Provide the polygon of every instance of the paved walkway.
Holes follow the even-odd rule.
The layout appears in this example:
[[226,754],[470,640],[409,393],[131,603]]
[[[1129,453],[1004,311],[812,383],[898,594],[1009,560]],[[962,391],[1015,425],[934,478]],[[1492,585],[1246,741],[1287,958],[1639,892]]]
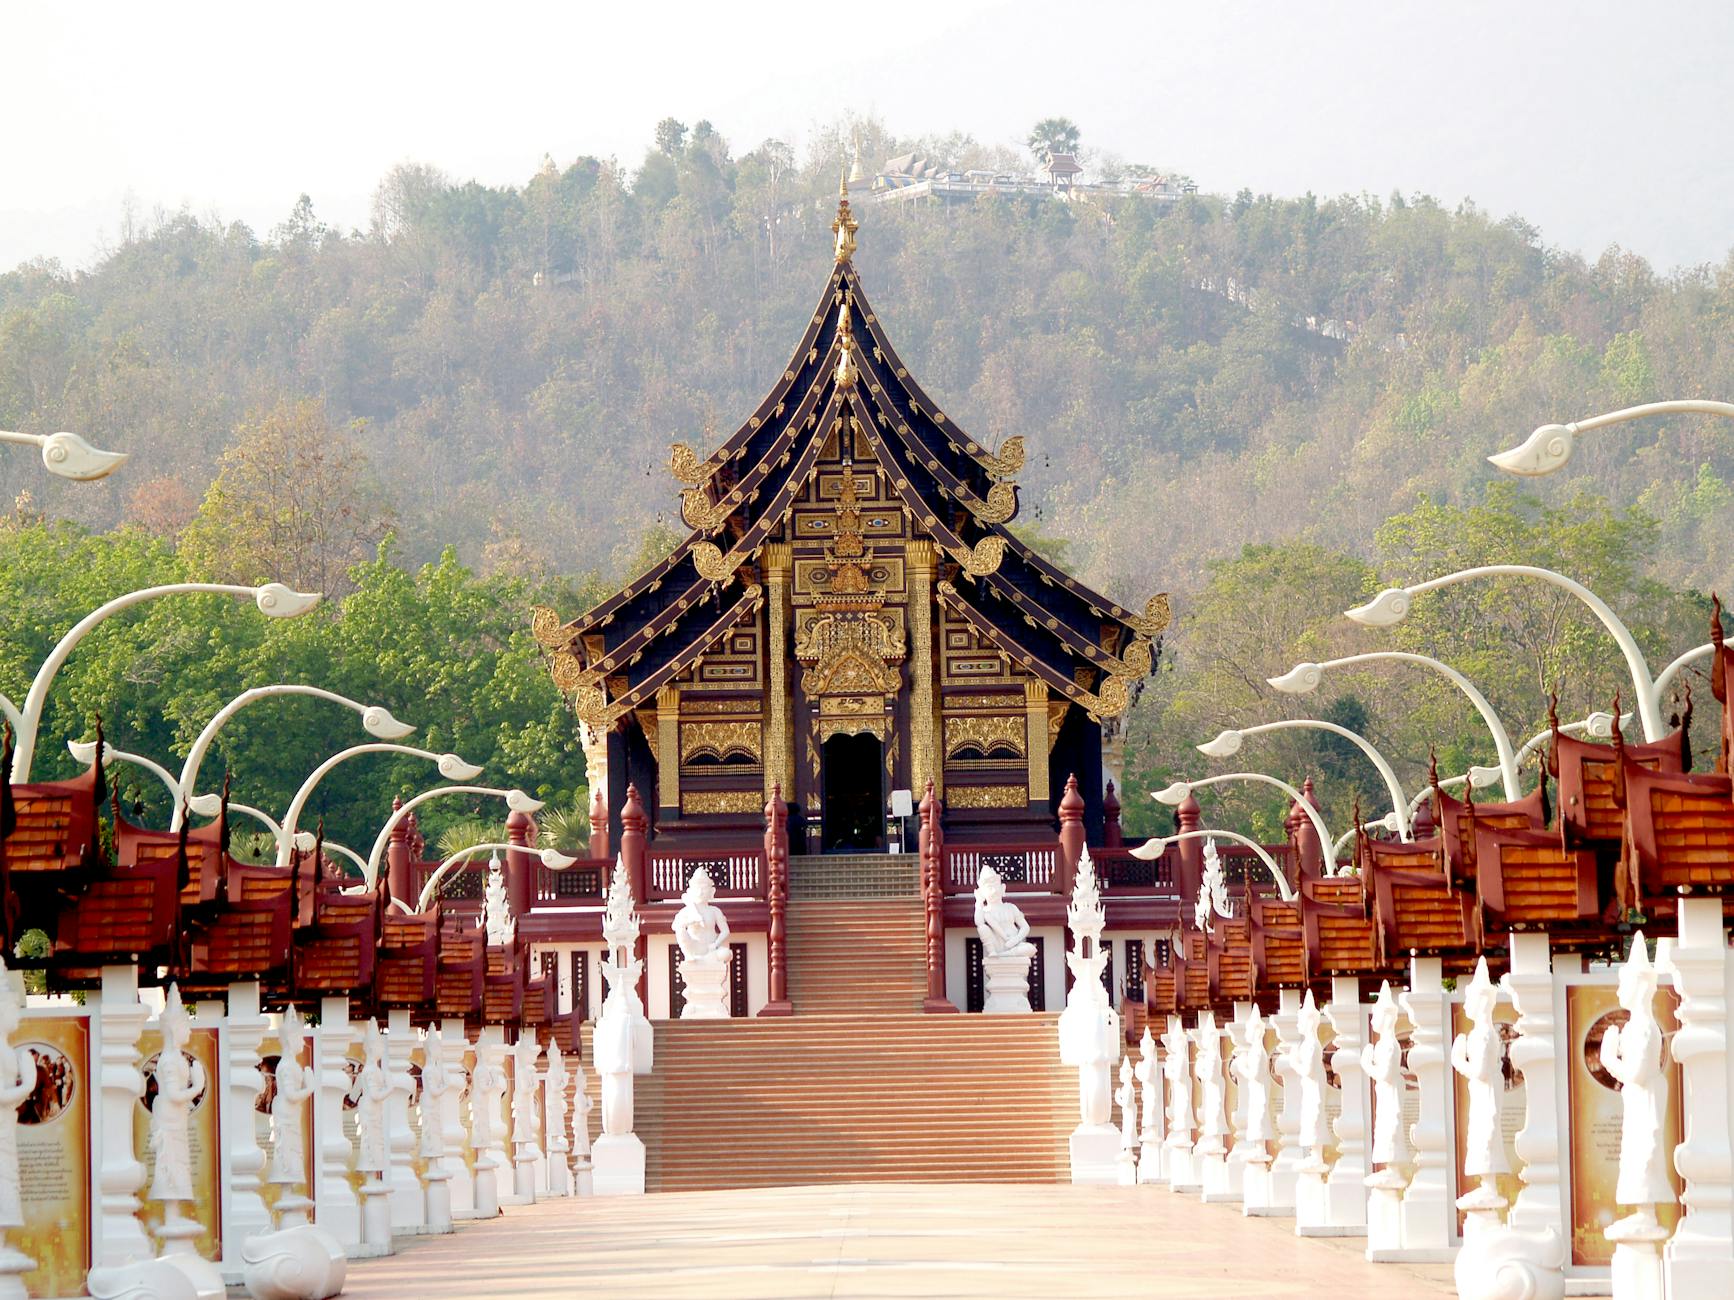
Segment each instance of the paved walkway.
[[346,1295],[357,1300],[479,1300],[484,1297],[704,1300],[833,1300],[845,1297],[1232,1297],[1236,1300],[1325,1296],[1332,1300],[1393,1300],[1454,1294],[1447,1268],[1366,1264],[1357,1239],[1297,1239],[1288,1220],[1245,1219],[1231,1206],[1205,1206],[1161,1188],[862,1184],[555,1201],[507,1210],[502,1220],[464,1224],[451,1236],[400,1240],[401,1252],[390,1259],[352,1263]]

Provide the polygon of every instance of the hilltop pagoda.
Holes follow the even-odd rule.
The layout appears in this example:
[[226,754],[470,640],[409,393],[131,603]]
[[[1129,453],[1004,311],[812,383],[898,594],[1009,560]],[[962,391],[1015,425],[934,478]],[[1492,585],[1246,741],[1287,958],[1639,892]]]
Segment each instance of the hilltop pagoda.
[[1019,508],[1020,437],[989,450],[965,433],[922,389],[897,356],[852,264],[857,227],[844,186],[838,199],[834,264],[808,328],[779,380],[744,424],[708,457],[675,443],[670,461],[689,535],[667,558],[570,624],[538,609],[534,631],[581,723],[593,790],[604,791],[615,836],[629,782],[641,792],[659,842],[696,848],[758,842],[767,795],[778,785],[789,805],[795,853],[884,848],[894,791],[936,789],[952,841],[991,843],[1048,832],[1067,776],[1077,775],[1094,843],[1101,830],[1103,776],[1116,774],[1117,726],[1155,665],[1169,606],[1160,594],[1135,613],[1084,587],[1007,531]]

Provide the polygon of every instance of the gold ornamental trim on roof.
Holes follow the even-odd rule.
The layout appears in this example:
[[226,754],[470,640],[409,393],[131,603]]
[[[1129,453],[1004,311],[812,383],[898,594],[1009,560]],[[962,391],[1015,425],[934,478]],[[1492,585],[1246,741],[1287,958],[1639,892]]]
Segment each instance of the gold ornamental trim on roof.
[[1152,640],[1163,633],[1170,624],[1171,616],[1171,603],[1168,593],[1162,592],[1151,597],[1147,602],[1142,615],[1127,615],[1124,621],[1141,636]]
[[979,449],[975,454],[978,461],[992,475],[998,478],[1011,478],[1021,471],[1025,463],[1025,446],[1023,437],[1014,435],[1003,442],[998,453],[989,453],[984,449]]
[[994,535],[981,538],[973,547],[960,547],[946,548],[970,577],[985,577],[997,572],[1008,548],[1004,538]]
[[856,232],[859,226],[851,211],[848,196],[848,184],[846,175],[840,179],[838,212],[831,226],[835,237],[834,259],[839,265],[850,261],[856,248]]
[[702,486],[683,491],[681,495],[681,516],[689,528],[708,534],[716,533],[736,509],[735,494],[731,493],[718,502],[712,504]]
[[700,458],[689,445],[683,442],[676,442],[670,445],[669,469],[672,475],[680,482],[701,487],[714,475],[717,465]]

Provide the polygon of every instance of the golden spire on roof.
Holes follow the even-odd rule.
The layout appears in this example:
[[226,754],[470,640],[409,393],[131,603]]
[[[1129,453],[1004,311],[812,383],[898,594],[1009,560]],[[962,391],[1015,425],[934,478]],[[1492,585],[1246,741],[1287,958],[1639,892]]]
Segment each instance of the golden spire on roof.
[[834,380],[840,390],[847,391],[853,387],[858,377],[858,371],[854,358],[856,345],[852,332],[851,309],[851,295],[845,294],[838,310],[838,341],[840,353],[834,373]]
[[846,175],[840,177],[838,213],[831,226],[835,236],[835,261],[840,264],[849,262],[856,247],[855,233],[858,228],[858,223],[851,213],[848,195],[848,181]]

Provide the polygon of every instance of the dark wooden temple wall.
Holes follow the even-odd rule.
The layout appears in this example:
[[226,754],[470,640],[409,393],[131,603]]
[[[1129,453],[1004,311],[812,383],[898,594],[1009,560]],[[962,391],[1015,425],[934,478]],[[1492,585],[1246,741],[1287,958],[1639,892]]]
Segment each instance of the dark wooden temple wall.
[[1082,710],[1074,706],[1063,721],[1051,755],[1049,806],[1056,819],[1059,802],[1068,776],[1075,775],[1085,803],[1084,820],[1088,844],[1102,844],[1103,824],[1103,777],[1100,724],[1090,720]]

